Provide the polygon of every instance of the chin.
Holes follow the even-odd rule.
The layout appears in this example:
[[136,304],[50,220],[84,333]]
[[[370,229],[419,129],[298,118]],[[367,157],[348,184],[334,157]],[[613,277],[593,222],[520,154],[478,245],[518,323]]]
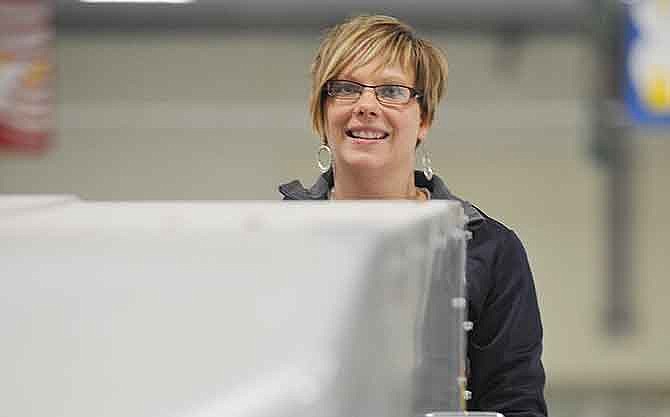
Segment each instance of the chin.
[[338,158],[339,160],[340,166],[345,166],[350,169],[357,170],[378,170],[383,168],[387,165],[385,159],[378,155],[368,152],[346,152]]

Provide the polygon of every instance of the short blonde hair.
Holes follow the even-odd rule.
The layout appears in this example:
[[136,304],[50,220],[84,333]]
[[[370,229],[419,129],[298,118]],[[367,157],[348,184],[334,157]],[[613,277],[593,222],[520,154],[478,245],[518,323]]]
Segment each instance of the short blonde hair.
[[435,116],[436,109],[446,89],[448,71],[446,55],[429,41],[418,37],[412,27],[393,17],[378,15],[364,15],[352,18],[334,27],[327,32],[318,50],[311,67],[312,89],[310,100],[310,109],[313,130],[321,137],[325,139],[325,86],[328,81],[335,78],[347,67],[360,68],[380,56],[388,63],[399,63],[409,74],[413,74],[415,78],[414,88],[422,93],[419,101],[422,122],[431,124]]

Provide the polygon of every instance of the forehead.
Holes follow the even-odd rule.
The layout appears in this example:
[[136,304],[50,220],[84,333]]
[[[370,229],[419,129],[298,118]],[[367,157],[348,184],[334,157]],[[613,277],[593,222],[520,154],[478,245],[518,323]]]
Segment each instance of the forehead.
[[337,78],[351,80],[367,84],[398,83],[408,85],[413,85],[415,80],[414,72],[409,65],[403,66],[398,60],[389,62],[386,57],[377,57],[367,62],[362,62],[355,60],[344,68],[338,75]]

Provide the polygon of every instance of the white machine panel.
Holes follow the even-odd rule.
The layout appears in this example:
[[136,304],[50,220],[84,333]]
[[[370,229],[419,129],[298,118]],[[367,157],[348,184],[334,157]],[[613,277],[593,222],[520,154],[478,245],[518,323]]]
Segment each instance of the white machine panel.
[[[82,202],[75,199],[48,207],[19,207],[0,196],[0,208],[13,206],[0,215],[0,416],[23,417],[252,417],[409,416],[431,401],[427,385],[446,377],[440,395],[455,408],[460,402],[459,379],[463,353],[464,216],[460,205],[448,202],[423,203],[269,203],[170,202],[156,203]],[[439,331],[427,324],[431,304],[442,304],[449,303]],[[446,350],[453,363],[431,374],[431,358],[444,359]]]

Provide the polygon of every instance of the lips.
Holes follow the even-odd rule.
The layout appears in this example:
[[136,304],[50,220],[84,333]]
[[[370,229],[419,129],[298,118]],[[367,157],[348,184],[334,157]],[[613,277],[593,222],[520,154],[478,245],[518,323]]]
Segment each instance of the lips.
[[353,128],[351,129],[346,129],[345,133],[348,137],[359,140],[366,140],[377,141],[386,139],[390,135],[384,131],[379,129],[369,128]]

